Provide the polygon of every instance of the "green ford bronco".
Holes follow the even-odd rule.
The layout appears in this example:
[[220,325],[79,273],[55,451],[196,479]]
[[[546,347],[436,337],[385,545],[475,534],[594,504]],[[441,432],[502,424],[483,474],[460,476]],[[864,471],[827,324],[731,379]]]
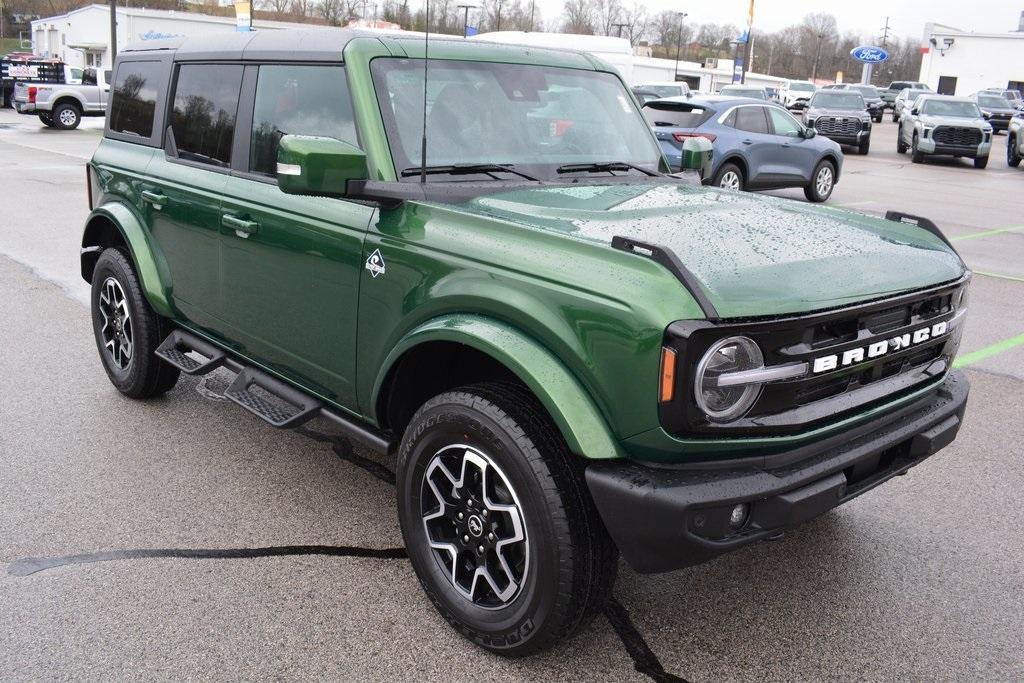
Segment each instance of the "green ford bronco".
[[91,283],[94,333],[104,368],[118,391],[139,400],[168,391],[180,376],[225,368],[237,374],[223,395],[276,427],[291,428],[314,418],[333,422],[356,442],[396,458],[398,516],[411,563],[432,603],[457,630],[479,645],[507,656],[531,653],[575,632],[603,605],[614,583],[619,553],[638,572],[660,572],[701,563],[799,524],[900,475],[951,442],[961,425],[969,384],[951,366],[964,326],[969,270],[931,222],[895,212],[882,219],[776,198],[701,187],[694,173],[672,176],[631,92],[612,68],[583,53],[470,42],[311,29],[144,42],[119,54],[105,135],[87,169],[90,206],[82,247],[82,276]]

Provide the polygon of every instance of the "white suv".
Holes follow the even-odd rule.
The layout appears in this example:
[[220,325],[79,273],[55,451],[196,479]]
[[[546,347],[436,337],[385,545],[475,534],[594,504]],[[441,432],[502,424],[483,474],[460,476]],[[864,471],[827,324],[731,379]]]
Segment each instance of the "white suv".
[[787,109],[802,108],[806,107],[810,99],[818,88],[812,83],[808,81],[787,81],[780,90],[780,101]]

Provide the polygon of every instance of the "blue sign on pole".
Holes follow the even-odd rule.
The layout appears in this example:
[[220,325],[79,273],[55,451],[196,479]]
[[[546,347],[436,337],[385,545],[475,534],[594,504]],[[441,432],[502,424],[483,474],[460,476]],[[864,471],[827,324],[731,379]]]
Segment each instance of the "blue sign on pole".
[[871,46],[859,46],[851,50],[850,54],[853,59],[866,64],[872,64],[885,62],[889,59],[889,55],[887,51],[881,47]]

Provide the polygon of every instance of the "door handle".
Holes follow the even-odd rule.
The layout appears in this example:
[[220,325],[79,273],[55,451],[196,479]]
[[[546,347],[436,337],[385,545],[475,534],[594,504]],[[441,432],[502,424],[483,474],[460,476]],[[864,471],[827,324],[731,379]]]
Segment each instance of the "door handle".
[[233,230],[238,237],[247,238],[257,232],[259,227],[258,222],[239,218],[228,214],[223,214],[221,220],[222,225],[226,228]]
[[753,144],[753,140],[749,139],[743,139],[742,142],[742,144],[749,145]]
[[141,197],[143,201],[152,205],[157,208],[162,207],[167,203],[167,196],[155,192],[144,190],[141,193]]

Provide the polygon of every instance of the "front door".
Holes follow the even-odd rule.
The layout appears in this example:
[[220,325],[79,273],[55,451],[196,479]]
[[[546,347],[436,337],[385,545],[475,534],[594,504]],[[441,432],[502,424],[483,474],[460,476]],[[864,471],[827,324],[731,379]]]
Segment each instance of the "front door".
[[220,220],[223,291],[223,317],[231,329],[228,335],[242,353],[338,404],[355,407],[354,370],[359,276],[363,267],[362,246],[367,228],[376,211],[373,207],[340,199],[285,195],[276,184],[277,144],[283,134],[326,136],[358,144],[345,74],[342,66],[269,64],[247,67],[243,92],[255,92],[239,114],[242,122],[252,121],[249,145],[236,146],[235,175],[227,180]]
[[242,72],[242,66],[218,64],[181,65],[176,76],[168,144],[163,153],[158,153],[149,165],[141,199],[148,204],[150,229],[166,260],[170,275],[172,299],[180,311],[193,323],[219,335],[225,334],[220,315],[221,307],[220,223],[221,219],[221,196],[228,178]]
[[813,143],[802,135],[803,127],[792,115],[778,107],[766,107],[772,128],[772,133],[776,140],[780,151],[778,173],[787,176],[786,181],[809,181],[818,155],[818,151]]

